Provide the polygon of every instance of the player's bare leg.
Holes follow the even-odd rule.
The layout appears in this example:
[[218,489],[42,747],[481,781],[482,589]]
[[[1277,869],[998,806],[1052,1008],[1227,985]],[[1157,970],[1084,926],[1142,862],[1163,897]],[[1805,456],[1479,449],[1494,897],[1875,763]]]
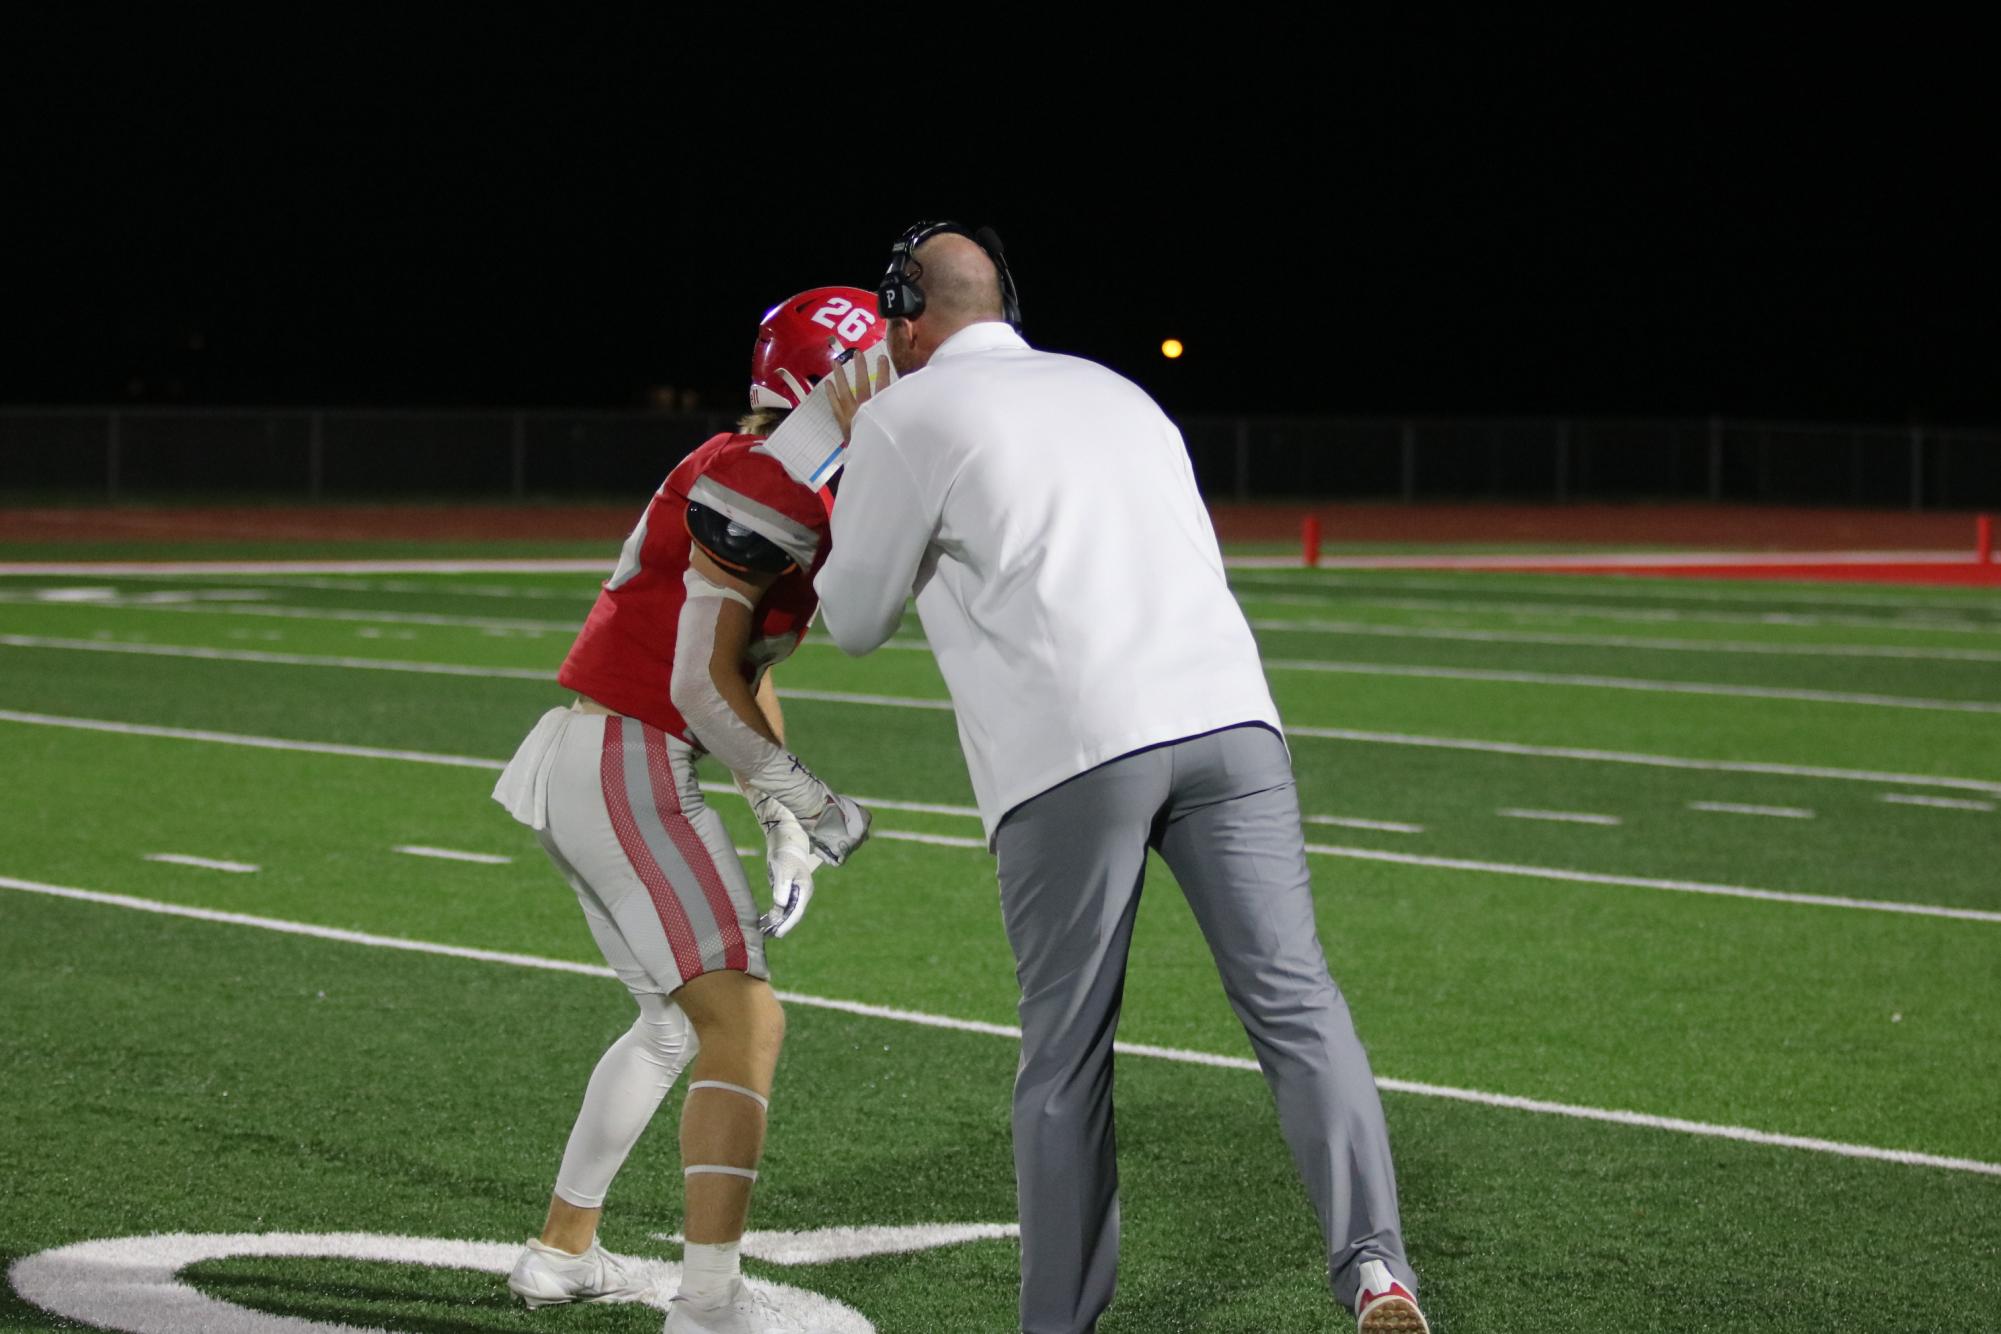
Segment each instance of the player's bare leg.
[[562,1303],[641,1300],[650,1289],[647,1282],[595,1242],[606,1194],[658,1105],[695,1054],[697,1042],[688,1019],[666,997],[655,992],[634,993],[640,1012],[632,1028],[609,1047],[595,1069],[568,1141],[543,1230],[525,1246],[508,1281],[511,1290],[533,1307]]
[[768,983],[736,971],[703,973],[673,995],[695,1028],[700,1045],[681,1119],[681,1145],[685,1183],[683,1280],[677,1303],[689,1302],[692,1310],[741,1302],[739,1250],[763,1145],[768,1101],[784,1031],[784,1012]]
[[543,1245],[572,1254],[580,1254],[589,1249],[595,1239],[603,1207],[586,1208],[573,1204],[552,1193],[548,1214],[538,1239]]

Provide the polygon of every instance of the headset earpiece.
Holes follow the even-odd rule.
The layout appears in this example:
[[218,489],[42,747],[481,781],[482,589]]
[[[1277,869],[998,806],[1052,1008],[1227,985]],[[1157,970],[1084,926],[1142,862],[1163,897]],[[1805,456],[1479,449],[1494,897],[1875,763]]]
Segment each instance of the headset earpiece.
[[884,318],[916,318],[924,312],[925,296],[916,282],[922,271],[914,259],[914,250],[934,236],[947,233],[967,236],[982,248],[997,268],[1001,291],[1003,320],[1018,331],[1022,325],[1018,294],[1007,263],[1000,237],[990,225],[973,232],[955,221],[918,223],[909,228],[892,248],[889,264],[877,288],[879,314]]

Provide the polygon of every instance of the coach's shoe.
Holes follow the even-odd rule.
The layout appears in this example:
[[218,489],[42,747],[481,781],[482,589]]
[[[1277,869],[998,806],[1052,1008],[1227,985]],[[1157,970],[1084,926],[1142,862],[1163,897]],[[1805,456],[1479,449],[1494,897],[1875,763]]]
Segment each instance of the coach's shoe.
[[508,1287],[531,1308],[574,1302],[596,1303],[641,1301],[650,1294],[651,1285],[630,1271],[622,1261],[604,1249],[594,1240],[588,1251],[576,1256],[530,1238],[508,1277]]
[[699,1299],[678,1294],[673,1300],[663,1327],[663,1334],[765,1334],[767,1326],[762,1313],[764,1304],[757,1299],[741,1278],[736,1278],[722,1294]]
[[1357,1334],[1430,1334],[1430,1328],[1411,1293],[1393,1278],[1386,1265],[1378,1261],[1366,1261],[1360,1267],[1361,1279],[1357,1304]]

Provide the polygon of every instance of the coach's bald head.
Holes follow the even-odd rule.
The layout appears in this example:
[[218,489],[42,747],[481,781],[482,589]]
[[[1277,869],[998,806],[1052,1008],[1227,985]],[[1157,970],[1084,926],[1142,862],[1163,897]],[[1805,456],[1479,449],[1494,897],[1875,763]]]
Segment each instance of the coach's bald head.
[[922,272],[917,282],[924,295],[924,312],[915,320],[891,320],[888,338],[892,359],[899,373],[907,373],[925,365],[939,345],[970,324],[1003,320],[1003,302],[999,270],[983,248],[974,239],[954,233],[944,233],[928,239],[911,253]]

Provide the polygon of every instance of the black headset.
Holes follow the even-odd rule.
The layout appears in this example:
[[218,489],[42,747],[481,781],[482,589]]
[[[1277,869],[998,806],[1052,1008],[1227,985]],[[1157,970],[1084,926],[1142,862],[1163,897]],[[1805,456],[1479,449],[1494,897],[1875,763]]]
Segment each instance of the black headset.
[[925,309],[925,294],[917,284],[924,271],[912,252],[926,241],[941,234],[958,234],[973,240],[990,257],[999,274],[1003,320],[1018,331],[1022,322],[1017,291],[1007,264],[1001,240],[992,227],[982,227],[976,232],[953,221],[922,222],[909,227],[892,249],[889,264],[876,290],[880,317],[916,319]]

